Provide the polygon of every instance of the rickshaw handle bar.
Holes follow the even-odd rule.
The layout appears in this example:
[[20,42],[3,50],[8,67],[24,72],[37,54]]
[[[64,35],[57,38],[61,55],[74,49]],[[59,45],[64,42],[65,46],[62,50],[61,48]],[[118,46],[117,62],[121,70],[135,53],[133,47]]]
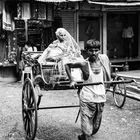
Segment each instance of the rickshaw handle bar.
[[[113,81],[105,81],[104,84],[120,84],[126,83],[130,83],[134,82],[133,78],[132,80],[127,80]],[[75,86],[79,87],[80,86],[84,86],[97,85],[103,84],[102,82],[98,82],[94,83],[84,83],[76,84]]]

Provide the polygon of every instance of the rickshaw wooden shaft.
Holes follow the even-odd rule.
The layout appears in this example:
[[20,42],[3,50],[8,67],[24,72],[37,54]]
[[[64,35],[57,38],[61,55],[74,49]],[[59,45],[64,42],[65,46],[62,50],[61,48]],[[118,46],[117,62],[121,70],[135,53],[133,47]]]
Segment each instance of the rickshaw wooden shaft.
[[[127,94],[125,95],[121,93],[117,92],[115,93],[122,96],[126,96],[128,98],[133,99],[137,101],[140,101],[140,98],[139,98],[132,96],[131,96]],[[110,89],[105,90],[107,91],[114,92]]]
[[57,109],[66,108],[70,108],[79,107],[79,105],[71,105],[67,106],[56,106],[46,107],[42,107],[38,108],[38,110],[47,109]]
[[[68,108],[79,107],[79,105],[69,105],[65,106],[55,106],[45,107],[41,107],[37,108],[37,110],[48,109],[57,109],[61,108],[59,109],[64,108]],[[30,110],[34,110],[34,108],[27,108],[25,109],[26,111]]]
[[[105,81],[104,84],[122,84],[123,82],[123,84],[127,83],[131,83],[135,81],[132,79],[131,80],[127,80],[113,81]],[[100,82],[97,82],[95,83],[79,83],[74,86],[77,87],[88,86],[95,85],[99,85],[104,83]],[[64,83],[66,82],[56,82],[55,85],[57,85],[61,87],[67,86],[65,85],[68,84],[68,82]]]
[[[126,83],[130,83],[134,81],[135,80],[123,80],[119,81],[105,81],[104,84],[117,84]],[[85,86],[96,85],[103,84],[100,82],[96,82],[98,83],[87,83],[77,84],[77,86]]]

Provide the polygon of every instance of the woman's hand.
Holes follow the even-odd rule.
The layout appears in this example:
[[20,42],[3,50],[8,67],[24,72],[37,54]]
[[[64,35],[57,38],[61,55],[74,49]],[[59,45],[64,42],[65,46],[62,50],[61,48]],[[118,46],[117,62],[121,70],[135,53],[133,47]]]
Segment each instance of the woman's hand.
[[65,44],[63,43],[58,43],[57,46],[59,48],[64,52],[67,52],[67,48]]

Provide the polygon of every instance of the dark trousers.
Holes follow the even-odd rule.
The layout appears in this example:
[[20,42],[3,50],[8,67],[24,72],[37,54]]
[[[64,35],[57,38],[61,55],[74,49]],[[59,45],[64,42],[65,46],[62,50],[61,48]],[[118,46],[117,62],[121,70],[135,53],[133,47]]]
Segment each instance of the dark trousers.
[[129,58],[132,57],[132,38],[125,38],[124,41],[124,56]]

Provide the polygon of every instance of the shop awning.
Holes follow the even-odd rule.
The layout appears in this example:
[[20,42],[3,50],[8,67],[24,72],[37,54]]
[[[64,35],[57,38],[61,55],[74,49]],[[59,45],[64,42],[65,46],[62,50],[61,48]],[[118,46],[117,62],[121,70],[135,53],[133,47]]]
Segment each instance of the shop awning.
[[82,0],[36,0],[34,1],[47,2],[73,2],[84,1]]
[[88,0],[88,3],[100,5],[111,6],[136,6],[140,5],[140,2],[114,2],[116,1],[112,2],[99,2],[92,0]]

